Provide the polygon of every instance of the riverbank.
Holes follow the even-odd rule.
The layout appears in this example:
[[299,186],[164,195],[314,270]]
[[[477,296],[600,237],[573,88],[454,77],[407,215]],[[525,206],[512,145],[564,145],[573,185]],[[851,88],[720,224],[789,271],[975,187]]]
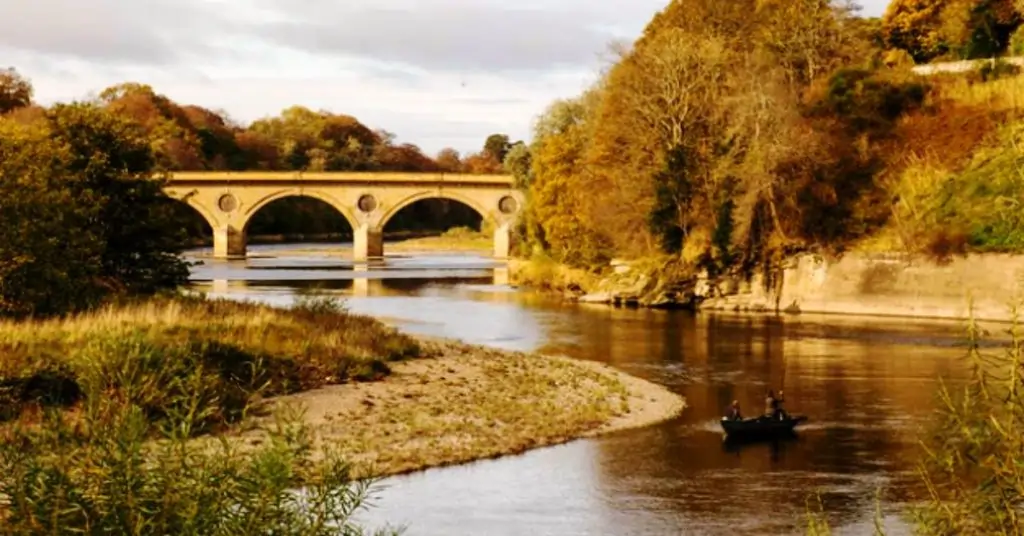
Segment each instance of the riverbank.
[[761,314],[790,314],[813,313],[965,320],[973,306],[975,320],[1004,322],[1013,320],[1011,305],[1020,304],[1024,294],[1024,255],[996,254],[975,254],[938,260],[920,255],[897,253],[852,252],[838,257],[807,254],[795,255],[773,271],[710,279],[702,275],[666,274],[651,268],[651,263],[630,265],[624,262],[608,268],[603,276],[532,260],[515,260],[509,264],[509,279],[515,284],[557,292],[570,301],[625,306],[692,309],[698,311],[724,311]]
[[70,416],[91,399],[124,400],[138,405],[154,424],[179,410],[184,399],[195,405],[196,429],[207,442],[227,438],[241,446],[259,446],[267,437],[276,411],[298,405],[306,410],[301,418],[322,444],[334,445],[360,476],[380,476],[522,452],[529,449],[658,422],[680,414],[684,400],[665,389],[602,365],[556,357],[500,351],[448,341],[409,337],[371,318],[349,314],[330,301],[308,301],[291,310],[226,301],[167,299],[109,308],[63,320],[0,324],[0,414],[6,422],[34,422],[41,405],[66,409]]

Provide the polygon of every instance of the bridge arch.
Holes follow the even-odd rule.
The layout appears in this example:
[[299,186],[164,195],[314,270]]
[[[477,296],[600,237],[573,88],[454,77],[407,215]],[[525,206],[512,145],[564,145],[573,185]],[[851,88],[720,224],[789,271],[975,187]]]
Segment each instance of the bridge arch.
[[183,204],[188,206],[200,215],[212,229],[218,228],[218,221],[211,211],[197,199],[195,193],[191,193],[183,196],[168,195],[167,198],[174,202]]
[[401,200],[395,203],[381,216],[377,225],[378,229],[383,230],[389,221],[396,215],[404,209],[420,201],[434,199],[446,199],[458,202],[467,206],[480,215],[484,223],[489,223],[495,226],[499,223],[495,217],[493,211],[485,209],[478,201],[474,200],[470,197],[448,191],[440,192],[433,190],[416,193],[405,197]]
[[269,204],[281,199],[292,197],[307,197],[326,203],[339,213],[346,220],[353,230],[359,228],[359,222],[350,209],[338,199],[322,191],[302,188],[287,188],[265,196],[252,203],[243,211],[240,229],[247,229],[254,215]]

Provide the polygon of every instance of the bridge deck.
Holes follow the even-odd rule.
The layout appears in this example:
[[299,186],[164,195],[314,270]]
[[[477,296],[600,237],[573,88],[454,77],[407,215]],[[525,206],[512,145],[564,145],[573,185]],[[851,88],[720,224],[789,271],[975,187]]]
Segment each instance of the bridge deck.
[[243,172],[172,172],[160,174],[159,177],[167,179],[170,184],[196,183],[278,183],[282,182],[370,184],[424,184],[437,185],[441,184],[475,186],[495,186],[512,187],[515,179],[510,175],[455,174],[437,173],[367,172],[309,172],[245,171]]

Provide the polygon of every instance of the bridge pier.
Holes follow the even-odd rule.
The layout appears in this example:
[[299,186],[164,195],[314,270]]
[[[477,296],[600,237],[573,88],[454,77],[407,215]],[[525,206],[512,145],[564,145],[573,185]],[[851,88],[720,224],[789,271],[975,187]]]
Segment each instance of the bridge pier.
[[247,241],[245,231],[230,226],[213,229],[214,258],[228,258],[245,257],[247,250]]
[[507,223],[496,228],[493,237],[493,254],[495,259],[508,259],[511,255],[512,249],[514,246],[512,227],[512,223]]
[[383,257],[383,234],[381,230],[373,228],[365,223],[354,230],[353,261],[364,261]]

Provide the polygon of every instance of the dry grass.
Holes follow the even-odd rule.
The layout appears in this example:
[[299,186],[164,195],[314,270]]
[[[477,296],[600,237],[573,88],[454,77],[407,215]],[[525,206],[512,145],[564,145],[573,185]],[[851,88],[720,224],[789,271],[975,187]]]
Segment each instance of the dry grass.
[[[682,399],[666,390],[604,367],[561,358],[503,352],[453,343],[437,343],[433,352],[441,357],[401,363],[386,380],[370,384],[336,386],[275,400],[277,406],[297,404],[304,409],[306,421],[315,427],[323,441],[339,449],[343,458],[353,463],[361,475],[382,476],[522,452],[531,448],[558,443],[602,431],[647,424],[672,417],[683,409]],[[259,429],[246,432],[250,444],[259,444],[263,432]]]
[[983,83],[976,82],[967,77],[958,76],[944,79],[940,85],[940,95],[964,105],[981,107],[991,110],[1019,110],[1024,109],[1024,76],[1016,76],[999,79]]
[[[461,227],[451,229],[442,235],[390,240],[386,238],[384,249],[385,255],[409,252],[444,252],[448,251],[465,252],[490,252],[493,247],[493,235],[486,230],[479,231]],[[268,254],[278,257],[300,255],[309,255],[329,257],[352,258],[352,247],[348,245],[333,245],[329,248],[311,248],[307,247],[279,248]],[[213,254],[210,251],[191,255],[197,258],[212,258]]]
[[879,178],[879,184],[893,201],[891,216],[882,228],[851,245],[854,249],[864,251],[900,251],[925,253],[940,258],[970,251],[1018,251],[1022,240],[1015,212],[1020,180],[1020,127],[1024,112],[1024,76],[1009,77],[982,83],[963,76],[950,76],[938,78],[925,110],[908,115],[900,120],[892,138],[886,142],[886,169]]
[[582,269],[569,267],[544,256],[535,256],[527,260],[515,259],[509,261],[509,276],[512,284],[545,290],[556,291],[577,291],[590,292],[594,290],[600,281],[600,276]]
[[415,238],[387,243],[386,249],[393,252],[398,251],[402,252],[407,251],[490,251],[493,246],[493,237],[485,231],[477,231],[463,227],[457,227],[449,230],[438,236]]
[[69,407],[88,396],[123,396],[145,407],[155,419],[169,411],[179,391],[199,389],[209,393],[207,425],[218,425],[238,418],[253,397],[284,394],[351,380],[374,380],[390,372],[386,363],[419,355],[418,342],[371,318],[348,314],[329,303],[312,302],[292,311],[230,301],[172,298],[109,307],[60,320],[0,322],[0,418],[12,419],[39,405]]

